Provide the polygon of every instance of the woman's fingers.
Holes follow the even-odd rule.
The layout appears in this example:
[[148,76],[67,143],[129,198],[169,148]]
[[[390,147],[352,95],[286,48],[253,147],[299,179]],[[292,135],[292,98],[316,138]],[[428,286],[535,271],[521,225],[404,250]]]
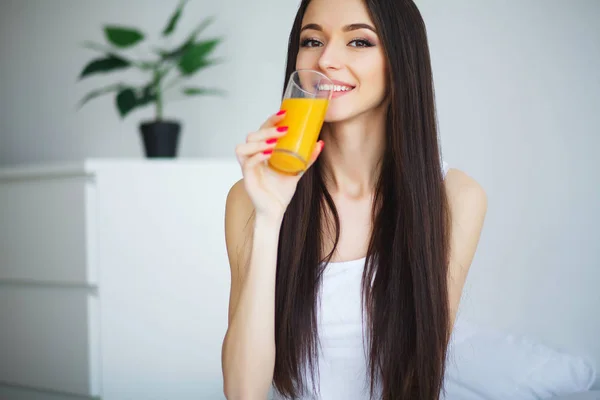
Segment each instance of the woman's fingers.
[[262,129],[256,132],[251,133],[247,135],[246,142],[248,143],[253,142],[257,142],[266,141],[272,139],[277,139],[285,135],[288,131],[288,127],[283,126],[281,127],[274,127]]
[[268,151],[264,152],[260,152],[255,154],[250,157],[243,163],[242,168],[243,171],[248,171],[252,169],[261,163],[267,160],[271,157],[272,153],[272,151]]
[[270,128],[276,126],[276,124],[282,121],[285,116],[285,110],[282,110],[268,118],[265,122],[261,125],[260,130]]
[[244,163],[246,159],[253,156],[258,153],[261,153],[268,150],[272,150],[275,146],[278,140],[267,140],[260,142],[252,142],[240,144],[235,148],[236,155],[240,163]]

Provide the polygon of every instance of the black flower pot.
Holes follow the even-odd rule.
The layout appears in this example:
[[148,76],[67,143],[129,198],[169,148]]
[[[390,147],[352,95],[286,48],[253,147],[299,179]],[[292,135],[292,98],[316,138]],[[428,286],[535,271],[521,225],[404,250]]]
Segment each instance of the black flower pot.
[[153,122],[146,122],[141,124],[140,128],[145,150],[146,158],[175,158],[177,154],[180,131],[181,126],[178,122],[164,121],[155,121]]

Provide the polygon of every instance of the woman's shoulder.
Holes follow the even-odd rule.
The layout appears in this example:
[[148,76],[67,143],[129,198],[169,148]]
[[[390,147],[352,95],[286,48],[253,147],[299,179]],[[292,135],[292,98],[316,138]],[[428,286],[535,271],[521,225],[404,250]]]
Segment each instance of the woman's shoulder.
[[244,225],[251,220],[254,214],[254,206],[245,188],[244,180],[240,178],[230,189],[227,196],[226,203],[225,217],[238,225],[240,221],[244,222]]
[[246,191],[243,178],[234,183],[228,193],[226,201],[226,205],[231,207],[238,208],[245,208],[252,207],[252,203]]
[[237,263],[240,251],[248,245],[249,239],[251,239],[254,213],[254,206],[245,188],[243,178],[232,186],[229,191],[227,196],[225,208],[225,229],[226,243],[230,258],[230,262]]
[[443,168],[444,172],[445,182],[447,188],[452,190],[461,192],[466,191],[483,191],[483,188],[477,180],[471,176],[466,172],[460,169],[451,167],[446,163],[444,162]]
[[487,196],[485,190],[479,182],[464,171],[456,168],[448,168],[444,182],[449,202],[452,210],[460,209],[485,210],[487,203]]

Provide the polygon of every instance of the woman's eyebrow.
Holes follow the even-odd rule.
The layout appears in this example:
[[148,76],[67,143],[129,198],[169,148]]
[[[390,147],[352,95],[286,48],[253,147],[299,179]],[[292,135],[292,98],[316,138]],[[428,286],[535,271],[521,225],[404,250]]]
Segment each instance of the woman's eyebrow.
[[[353,24],[347,25],[343,27],[343,31],[348,32],[361,29],[367,29],[372,31],[376,34],[376,30],[371,25],[363,23],[357,23]],[[300,32],[302,32],[305,30],[310,30],[323,31],[323,29],[320,25],[312,23],[306,25],[302,28]]]

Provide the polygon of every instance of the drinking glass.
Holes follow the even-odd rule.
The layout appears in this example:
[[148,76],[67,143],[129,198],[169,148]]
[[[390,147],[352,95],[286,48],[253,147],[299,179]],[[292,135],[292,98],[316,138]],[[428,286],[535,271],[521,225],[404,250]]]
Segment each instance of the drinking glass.
[[281,107],[286,113],[284,117],[276,126],[288,126],[288,132],[279,139],[268,162],[271,168],[282,173],[295,175],[306,170],[312,153],[317,142],[333,92],[333,82],[322,73],[312,70],[300,70],[293,72],[287,84]]

